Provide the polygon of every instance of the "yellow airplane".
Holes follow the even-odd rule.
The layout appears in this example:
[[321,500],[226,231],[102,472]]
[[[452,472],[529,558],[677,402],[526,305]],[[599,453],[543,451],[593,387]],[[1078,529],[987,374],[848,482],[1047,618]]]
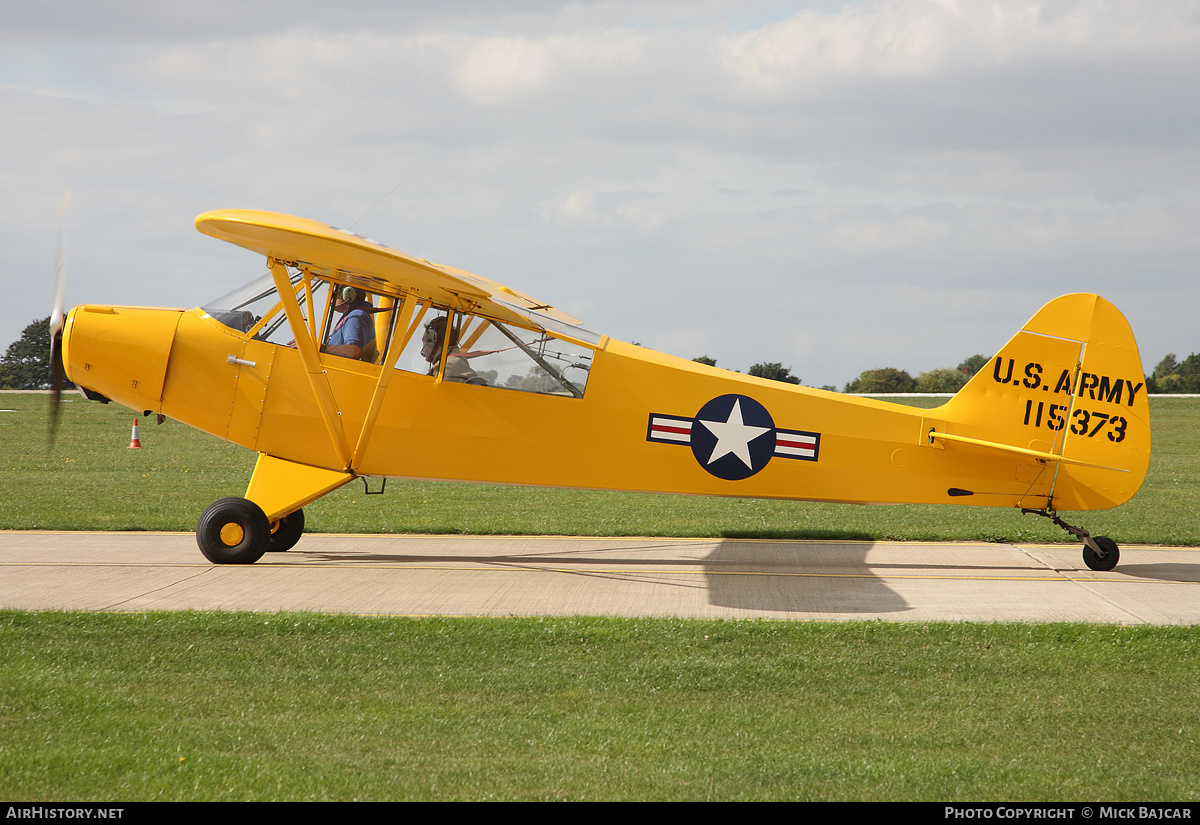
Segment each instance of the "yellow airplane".
[[1147,473],[1151,440],[1149,410],[1136,343],[1125,318],[1112,304],[1094,294],[1068,294],[1045,305],[958,394],[937,409],[920,409],[767,380],[710,367],[589,332],[568,314],[491,280],[404,254],[375,241],[316,221],[263,211],[218,210],[197,217],[199,231],[266,256],[268,275],[203,306],[189,310],[87,305],[53,315],[53,339],[68,377],[92,397],[167,416],[259,453],[245,496],[220,499],[203,512],[196,531],[200,550],[213,563],[253,563],[268,551],[286,551],[302,537],[305,505],[357,478],[419,478],[562,487],[858,503],[935,503],[1011,507],[1046,516],[1084,542],[1083,559],[1092,570],[1110,570],[1120,557],[1116,542],[1063,522],[1058,511],[1113,508],[1133,497]]

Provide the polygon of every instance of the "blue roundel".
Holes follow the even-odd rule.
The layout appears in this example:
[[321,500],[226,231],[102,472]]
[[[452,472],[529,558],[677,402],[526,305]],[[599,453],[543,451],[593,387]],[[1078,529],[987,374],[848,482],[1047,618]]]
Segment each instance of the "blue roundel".
[[756,474],[769,462],[776,448],[775,424],[766,408],[753,399],[743,395],[731,394],[718,397],[705,404],[696,415],[691,435],[691,448],[698,463],[710,474],[726,480],[741,480]]

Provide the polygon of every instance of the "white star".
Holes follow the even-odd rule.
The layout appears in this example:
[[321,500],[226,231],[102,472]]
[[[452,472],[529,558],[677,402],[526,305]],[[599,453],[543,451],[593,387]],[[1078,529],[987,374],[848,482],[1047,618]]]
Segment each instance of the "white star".
[[753,469],[748,444],[765,433],[769,432],[770,428],[744,425],[740,405],[740,398],[735,403],[726,422],[699,420],[718,440],[707,464],[710,464],[731,453],[738,457],[748,469]]

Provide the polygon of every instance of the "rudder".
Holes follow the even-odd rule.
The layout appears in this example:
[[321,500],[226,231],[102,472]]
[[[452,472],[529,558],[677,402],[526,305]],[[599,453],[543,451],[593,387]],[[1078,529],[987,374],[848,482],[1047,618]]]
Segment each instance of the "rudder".
[[1059,297],[1043,306],[940,412],[953,432],[995,445],[1063,457],[1063,461],[1024,459],[1038,465],[1038,501],[1021,502],[1021,506],[1061,510],[1103,509],[1118,506],[1133,496],[1144,481],[1150,455],[1150,420],[1141,362],[1134,336],[1125,318],[1110,302],[1095,294],[1078,293]]

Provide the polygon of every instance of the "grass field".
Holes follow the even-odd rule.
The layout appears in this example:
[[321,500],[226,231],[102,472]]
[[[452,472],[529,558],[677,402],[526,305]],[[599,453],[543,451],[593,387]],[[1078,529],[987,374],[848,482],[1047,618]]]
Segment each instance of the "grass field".
[[[391,482],[381,496],[365,496],[362,484],[353,483],[305,508],[307,528],[314,532],[449,533],[748,537],[1061,542],[1071,538],[1046,520],[1004,508],[929,505],[865,506],[562,490],[430,482]],[[193,530],[200,513],[216,498],[243,494],[255,461],[253,453],[170,421],[159,427],[144,419],[140,431],[143,450],[127,450],[134,415],[123,408],[72,399],[65,404],[56,448],[46,451],[46,396],[0,393],[0,422],[0,482],[5,492],[0,504],[0,529],[131,530]],[[1200,512],[1200,399],[1152,398],[1153,447],[1150,473],[1132,502],[1112,510],[1081,514],[1076,520],[1097,535],[1109,535],[1122,544],[1200,545],[1195,513]],[[916,398],[909,403],[933,406],[941,400]]]
[[[1055,625],[507,618],[417,619],[289,614],[162,613],[131,615],[0,611],[0,797],[32,801],[239,800],[704,800],[1193,801],[1200,797],[1200,673],[1200,628]],[[305,510],[316,531],[444,532],[1062,541],[1067,537],[1053,525],[1008,511],[965,507],[863,507],[392,481],[385,496],[364,497],[360,486],[346,487]],[[0,468],[0,528],[188,530],[211,500],[244,491],[254,455],[174,423],[141,427],[143,450],[127,450],[132,413],[76,400],[66,406],[57,448],[46,453],[44,396],[0,394]],[[1198,544],[1195,513],[1200,512],[1200,399],[1153,399],[1154,452],[1148,481],[1131,504],[1079,520],[1123,543]]]
[[412,619],[280,614],[0,614],[0,798],[27,800],[694,800],[1195,801],[1200,794],[1200,678],[1194,665],[1200,642],[1198,628],[584,619]]

